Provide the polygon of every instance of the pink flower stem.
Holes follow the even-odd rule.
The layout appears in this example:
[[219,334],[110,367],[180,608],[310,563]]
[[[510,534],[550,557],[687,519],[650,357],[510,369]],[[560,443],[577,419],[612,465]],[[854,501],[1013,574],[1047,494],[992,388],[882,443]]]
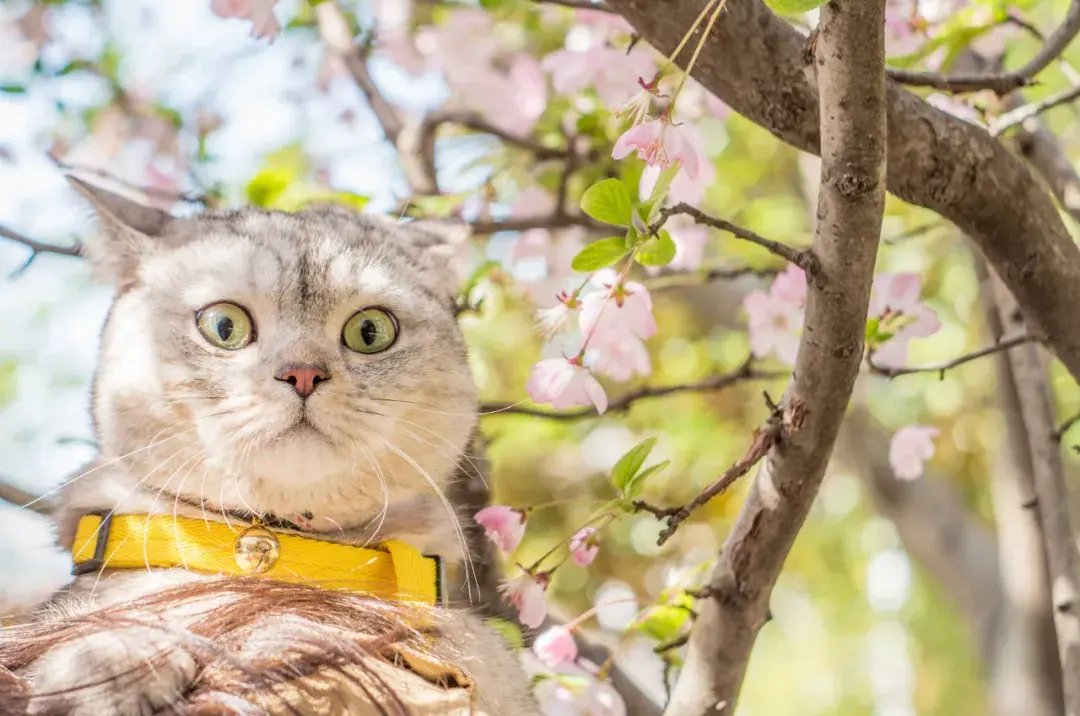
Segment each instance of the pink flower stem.
[[679,44],[668,58],[666,63],[661,69],[662,72],[672,65],[680,53],[714,4],[718,1],[716,0],[709,0],[709,1],[695,20],[682,39]]
[[727,0],[719,0],[719,1],[709,20],[704,32],[698,43],[692,56],[674,93],[669,104],[669,110],[675,106],[677,99],[691,72],[710,33],[720,13],[724,9]]
[[[542,563],[550,557],[563,546],[568,546],[571,539],[582,529],[593,524],[606,519],[605,523],[598,525],[597,530],[599,531],[603,529],[616,519],[618,515],[612,511],[607,511],[594,516],[588,520],[576,530],[568,536],[558,542],[538,559],[526,571],[532,574],[539,568]],[[569,558],[569,553],[561,562],[547,572],[552,573],[559,567]]]
[[[597,317],[597,320],[589,334],[586,336],[581,348],[574,360],[580,365],[586,351],[587,347],[599,325],[599,318],[613,297],[626,281],[629,271],[633,264],[638,249],[636,247],[628,257],[625,264],[618,275],[616,284],[611,289],[603,304]],[[584,284],[579,291],[583,289]]]
[[636,597],[627,597],[625,598],[608,601],[596,605],[584,612],[573,620],[564,625],[565,628],[572,631],[576,628],[583,622],[594,616],[601,608],[619,604],[636,602]]

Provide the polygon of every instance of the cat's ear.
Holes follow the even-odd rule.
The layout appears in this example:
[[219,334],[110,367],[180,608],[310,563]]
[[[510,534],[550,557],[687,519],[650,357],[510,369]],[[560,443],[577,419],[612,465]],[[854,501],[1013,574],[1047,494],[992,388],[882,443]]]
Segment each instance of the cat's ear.
[[467,276],[468,266],[468,243],[472,235],[472,225],[457,219],[416,219],[403,224],[413,247],[427,256],[437,272],[440,290],[449,298],[456,299],[459,289]]
[[139,262],[144,255],[152,250],[153,238],[160,235],[173,217],[166,212],[143,205],[69,175],[68,181],[92,206],[99,220],[99,229],[84,240],[81,251],[91,264],[96,275],[115,283],[120,292],[137,282]]

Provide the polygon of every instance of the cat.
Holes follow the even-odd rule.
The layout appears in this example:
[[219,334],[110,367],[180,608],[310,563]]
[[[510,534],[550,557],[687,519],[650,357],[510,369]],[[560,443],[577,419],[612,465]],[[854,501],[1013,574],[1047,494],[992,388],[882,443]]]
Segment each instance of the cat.
[[[72,183],[94,208],[101,228],[84,242],[83,253],[96,275],[115,284],[116,294],[105,324],[92,393],[92,417],[101,457],[65,485],[56,501],[60,543],[71,548],[79,518],[92,512],[159,513],[227,521],[249,516],[274,516],[301,533],[337,543],[371,544],[392,538],[469,568],[468,546],[445,492],[477,426],[476,393],[455,311],[460,230],[434,221],[401,222],[327,205],[291,213],[249,208],[178,218],[72,178]],[[152,712],[180,700],[199,678],[199,655],[184,639],[138,625],[101,627],[89,617],[129,608],[183,628],[191,623],[190,609],[171,614],[154,595],[188,590],[176,605],[212,598],[236,608],[226,581],[217,593],[204,575],[182,570],[106,570],[80,576],[37,617],[41,624],[79,624],[78,630],[23,659],[30,712],[106,715]],[[427,615],[436,635],[432,652],[462,661],[480,709],[489,714],[539,714],[518,658],[481,620],[464,611],[436,608]],[[306,632],[294,616],[262,621],[248,613],[262,638]],[[386,615],[386,604],[371,602],[371,612]],[[95,678],[109,687],[79,688]],[[282,599],[309,599],[282,591]],[[384,636],[396,620],[386,616]]]

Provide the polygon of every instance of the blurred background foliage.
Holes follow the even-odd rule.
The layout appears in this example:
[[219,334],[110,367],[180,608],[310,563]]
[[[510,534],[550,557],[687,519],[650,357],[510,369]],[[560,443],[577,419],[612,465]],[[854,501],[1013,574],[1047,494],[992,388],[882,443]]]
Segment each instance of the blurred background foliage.
[[[147,198],[181,213],[245,202],[292,211],[314,201],[334,201],[358,209],[502,219],[523,189],[536,184],[557,191],[562,167],[478,133],[449,128],[440,135],[437,166],[444,195],[413,200],[394,153],[347,71],[328,66],[309,3],[284,0],[276,8],[285,30],[271,45],[246,38],[246,23],[216,19],[201,0],[0,1],[0,225],[40,241],[69,246],[87,228],[86,217],[62,182],[64,168],[96,169],[146,190]],[[950,716],[987,713],[983,669],[956,607],[904,552],[892,523],[876,515],[857,472],[840,452],[773,596],[773,619],[757,641],[740,707],[740,714],[920,714]],[[724,391],[641,400],[623,413],[569,420],[492,413],[481,422],[495,502],[535,508],[516,561],[530,563],[579,527],[596,505],[612,496],[606,472],[628,448],[650,435],[660,438],[652,459],[672,461],[672,467],[648,484],[648,502],[681,505],[742,454],[767,411],[761,392],[781,396],[783,379],[739,384]],[[108,304],[108,289],[94,284],[78,259],[43,254],[28,265],[25,248],[3,241],[0,260],[0,473],[37,491],[55,484],[93,454],[86,402],[98,331]],[[683,610],[654,610],[674,584],[692,583],[713,558],[742,502],[746,480],[698,512],[663,549],[655,547],[659,524],[648,514],[622,518],[607,530],[595,565],[560,567],[551,592],[567,615],[576,615],[605,600],[618,602],[585,625],[625,655],[649,690],[662,695],[663,664],[652,648],[689,627]],[[1004,440],[990,359],[949,371],[896,378],[863,374],[855,394],[884,434],[915,422],[941,428],[931,479],[946,480],[962,493],[973,514],[992,528],[987,476]],[[816,164],[744,118],[727,111],[699,123],[718,176],[701,204],[703,210],[792,245],[806,245],[813,230]],[[910,364],[947,359],[988,343],[969,248],[957,231],[933,214],[889,198],[878,271],[916,271],[944,329],[911,345]],[[737,280],[654,290],[659,335],[648,342],[655,372],[628,385],[605,384],[613,398],[640,385],[689,383],[738,368],[750,354],[740,297],[769,280],[749,275]],[[530,368],[543,353],[533,311],[508,257],[515,235],[500,233],[475,240],[469,310],[461,318],[484,402],[520,402]],[[540,145],[566,146],[565,116],[597,159],[579,168],[567,187],[570,205],[592,181],[616,170],[634,184],[642,167],[636,158],[617,165],[607,157],[620,123],[588,93],[577,100],[552,95],[530,136]],[[569,9],[517,0],[484,2],[502,43],[538,57],[562,48],[575,19]],[[388,98],[411,115],[457,101],[437,68],[412,76],[376,51],[371,72]],[[933,51],[957,52],[984,29],[1001,23],[1002,4],[973,2],[923,51],[896,63],[922,62]],[[706,266],[776,268],[770,254],[715,232],[707,248]],[[1031,1],[1009,5],[1037,27],[1052,28],[1065,12],[1067,0]],[[1080,49],[1074,46],[1028,95],[1036,99],[1068,86]],[[1045,117],[1072,157],[1080,150],[1076,110],[1063,106]],[[1080,390],[1057,365],[1052,378],[1062,418],[1080,410]],[[359,39],[370,36],[380,8],[364,0],[343,3]],[[411,5],[413,29],[446,22],[454,3],[418,2]],[[1018,31],[1007,37],[1006,65],[1020,65],[1037,41]]]

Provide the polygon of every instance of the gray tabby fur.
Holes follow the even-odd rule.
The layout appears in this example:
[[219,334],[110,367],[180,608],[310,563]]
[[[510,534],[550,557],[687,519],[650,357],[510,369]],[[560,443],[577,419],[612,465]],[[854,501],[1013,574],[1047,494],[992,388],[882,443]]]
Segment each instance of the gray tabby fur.
[[[70,546],[78,517],[88,511],[151,512],[228,519],[188,504],[206,500],[214,509],[278,514],[314,513],[313,528],[326,540],[360,544],[394,537],[453,561],[468,563],[467,547],[444,494],[477,423],[475,389],[453,307],[457,281],[451,263],[463,234],[440,224],[404,223],[327,206],[292,214],[250,208],[178,219],[73,179],[72,183],[95,207],[101,229],[84,242],[84,253],[98,275],[115,283],[117,294],[106,323],[93,390],[93,417],[101,456],[62,490],[59,515],[61,543]],[[538,714],[518,659],[476,618],[462,611],[447,618],[444,640],[458,653],[466,652],[481,706],[491,714]],[[83,576],[48,605],[45,618],[61,618],[129,600],[182,581],[205,578],[181,571],[106,572]],[[76,642],[46,656],[34,686],[39,694],[72,688],[87,679],[83,657],[90,649],[96,673],[122,673],[145,662],[145,649],[119,631],[96,639],[107,651]],[[85,706],[95,716],[130,713],[134,703],[158,707],[180,694],[197,673],[190,656],[180,647],[166,664],[155,658],[152,673]],[[209,344],[196,329],[195,313],[206,305],[228,300],[244,307],[252,317],[258,333],[252,345],[231,353]],[[341,345],[341,327],[354,312],[369,305],[390,309],[401,325],[397,342],[385,352],[364,356]],[[322,365],[331,377],[305,402],[275,376],[284,365]],[[31,712],[50,713],[54,700],[39,698],[31,702]]]

